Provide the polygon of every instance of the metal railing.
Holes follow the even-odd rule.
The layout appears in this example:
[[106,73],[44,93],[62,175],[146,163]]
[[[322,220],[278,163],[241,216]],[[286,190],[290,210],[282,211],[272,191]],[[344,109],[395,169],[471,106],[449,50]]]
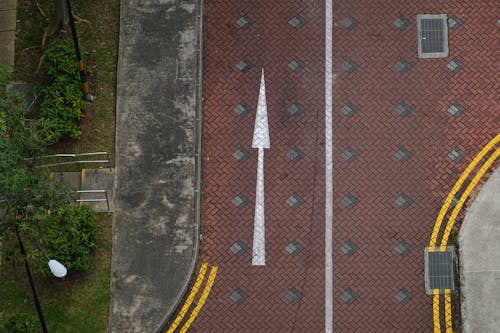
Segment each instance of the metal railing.
[[[78,190],[74,192],[81,195],[79,199],[75,199],[75,202],[82,204],[86,202],[106,202],[108,213],[110,210],[109,199],[108,194],[106,190]],[[86,194],[84,193],[103,193],[105,197],[106,198],[83,199],[83,198],[82,194]]]
[[[74,159],[82,157],[91,156],[106,156],[105,159],[99,159],[89,160],[81,159],[69,161],[64,161],[52,163],[38,165],[37,168],[46,167],[59,166],[63,165],[76,164],[83,164],[90,163],[99,164],[110,163],[110,159],[109,156],[112,155],[108,152],[92,152],[88,153],[81,153],[77,154],[73,153],[62,153],[58,154],[46,155],[38,157],[32,157],[23,159],[27,161],[54,159],[65,159],[72,158]],[[108,168],[111,168],[110,164]]]

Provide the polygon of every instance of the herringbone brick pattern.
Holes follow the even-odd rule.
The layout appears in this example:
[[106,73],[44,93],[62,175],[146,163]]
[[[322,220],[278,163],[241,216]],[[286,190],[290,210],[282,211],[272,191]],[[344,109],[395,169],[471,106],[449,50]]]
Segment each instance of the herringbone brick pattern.
[[[334,144],[337,148],[334,163],[334,186],[337,203],[348,192],[358,198],[359,204],[348,210],[338,205],[334,213],[334,248],[340,247],[347,238],[359,245],[359,251],[350,257],[334,256],[334,285],[337,296],[349,287],[361,296],[353,303],[346,306],[336,295],[334,309],[334,326],[337,331],[361,332],[414,331],[429,332],[432,328],[432,299],[424,293],[423,248],[428,244],[430,232],[442,202],[460,174],[474,156],[499,130],[499,114],[495,96],[494,52],[498,56],[498,52],[493,46],[496,38],[486,31],[496,29],[493,1],[485,1],[471,5],[451,1],[437,2],[358,1],[354,2],[336,1],[334,5],[334,20],[338,23],[348,16],[354,17],[359,24],[353,29],[334,28],[334,64],[337,74],[334,90]],[[449,32],[449,58],[421,60],[417,58],[416,15],[421,13],[446,14],[462,18],[463,26]],[[340,152],[349,145],[360,154],[354,162],[347,163],[340,158]],[[339,110],[348,100],[358,107],[358,112],[351,118],[345,117]],[[414,248],[408,256],[400,256],[393,248],[404,240]],[[400,304],[394,295],[403,287],[414,296],[407,304]],[[455,118],[446,110],[456,101],[467,109],[461,116]],[[447,155],[455,146],[468,154],[458,163],[452,161]],[[348,57],[358,64],[356,71],[349,73],[341,71],[341,64]],[[453,73],[446,66],[453,58],[458,58],[465,65],[461,72]],[[401,101],[411,106],[413,110],[403,118],[393,110]],[[411,205],[403,209],[394,204],[400,193],[412,198]],[[402,75],[393,66],[401,58],[411,64],[411,69]],[[404,147],[412,154],[409,159],[401,162],[393,155],[400,147]],[[391,23],[400,16],[406,17],[410,23],[402,32]]]
[[[498,36],[494,1],[482,1],[469,4],[456,1],[411,2],[373,0],[345,1],[334,1],[334,129],[334,330],[339,332],[427,332],[432,330],[432,300],[424,292],[423,249],[428,243],[435,219],[445,197],[467,164],[489,139],[499,131],[498,84],[495,73],[499,50],[495,47]],[[203,218],[200,262],[207,261],[220,267],[216,282],[202,311],[192,326],[192,332],[323,332],[324,325],[324,1],[239,1],[205,1],[205,39],[203,113]],[[257,154],[251,144],[259,88],[261,67],[265,68],[271,147],[265,154],[266,243],[266,267],[251,267],[251,259]],[[421,60],[417,58],[416,15],[422,13],[446,13],[464,21],[458,29],[449,31],[449,58]],[[242,304],[237,305],[228,297],[238,287],[249,296]],[[299,208],[290,208],[285,200],[296,192],[306,201]],[[284,249],[294,239],[304,248],[297,256],[290,256]],[[240,257],[228,250],[237,239],[249,247]],[[295,146],[306,155],[299,162],[292,162],[286,155]],[[237,208],[230,201],[240,193],[251,200],[245,207]],[[458,163],[448,158],[448,152],[457,147],[467,155]],[[304,296],[292,305],[284,296],[293,287]],[[360,297],[347,305],[340,297],[348,287]],[[454,57],[464,63],[464,68],[456,74],[446,67]],[[241,146],[252,155],[243,162],[237,161],[232,155]],[[359,248],[351,255],[345,255],[340,248],[348,239]],[[296,74],[286,65],[296,57],[306,66]],[[402,257],[394,248],[403,241],[411,245],[411,252]],[[400,73],[393,67],[402,58],[412,66],[406,73]],[[466,108],[460,116],[454,117],[447,110],[455,102]],[[233,109],[242,102],[251,107],[248,115],[240,117]],[[302,105],[305,112],[295,117],[287,111],[294,102]],[[254,66],[245,73],[239,71],[235,65],[244,58]],[[400,16],[407,17],[409,25],[401,31],[392,24]],[[395,296],[403,288],[413,296],[404,305]],[[287,21],[300,14],[305,24],[295,30]],[[349,16],[356,18],[357,26],[352,29],[343,28],[342,20]],[[403,101],[412,110],[401,117],[394,109]],[[355,159],[347,161],[341,155],[349,147],[358,152]],[[241,28],[235,23],[242,15],[252,19],[249,27]],[[345,72],[341,65],[349,58],[357,65],[354,71]],[[341,110],[349,102],[358,110],[348,118]],[[411,154],[401,161],[394,155],[402,146]],[[347,207],[342,199],[349,194],[356,199],[355,204]],[[399,207],[396,201],[402,195],[410,200]]]
[[[239,2],[235,1],[212,1],[206,4],[205,32],[203,131],[203,231],[201,261],[208,261],[219,266],[219,273],[209,298],[193,327],[193,332],[292,332],[321,331],[323,326],[324,226],[324,169],[323,66],[324,22],[322,5],[309,1],[288,1],[285,6],[266,1]],[[265,267],[251,267],[251,258],[257,162],[257,152],[251,146],[262,66],[265,70],[271,148],[265,151],[266,263]],[[228,248],[239,238],[249,249],[241,256],[234,255]],[[242,304],[236,304],[228,297],[238,287],[249,296]],[[284,249],[293,239],[302,246],[302,251],[294,257]],[[240,193],[251,200],[242,208],[235,208],[230,201]],[[251,157],[241,163],[231,155],[240,147],[251,153]],[[291,208],[285,201],[295,193],[305,200],[301,207]],[[303,295],[296,304],[292,304],[284,297],[293,287]],[[254,66],[247,72],[242,74],[235,66],[243,57]],[[295,146],[305,154],[301,160],[294,162],[286,156]],[[299,13],[306,23],[297,30],[287,22]],[[245,103],[252,111],[241,118],[233,109],[240,103]],[[246,14],[254,23],[247,29],[242,29],[235,22]],[[296,57],[306,66],[296,73],[287,66]],[[287,110],[293,103],[299,103],[303,108],[303,114],[294,116]]]

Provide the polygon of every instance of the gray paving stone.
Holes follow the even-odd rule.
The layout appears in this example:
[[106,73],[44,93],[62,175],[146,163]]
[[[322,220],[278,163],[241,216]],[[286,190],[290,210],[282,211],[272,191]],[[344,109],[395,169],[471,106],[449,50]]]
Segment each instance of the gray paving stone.
[[240,256],[247,251],[248,248],[247,245],[240,240],[238,240],[230,247],[230,251],[234,254],[238,256]]
[[351,117],[355,115],[357,113],[358,109],[354,104],[349,101],[341,108],[341,111],[345,116],[350,118]]
[[37,95],[34,90],[34,85],[31,83],[26,82],[22,81],[13,81],[7,86],[10,88],[14,89],[19,92],[24,96],[26,100],[29,104],[33,103],[36,99]]
[[287,153],[287,156],[291,161],[296,162],[300,161],[305,155],[299,148],[295,147]]
[[450,29],[455,30],[459,28],[462,25],[463,21],[459,18],[455,16],[453,16],[448,19],[448,25]]
[[456,73],[460,72],[463,68],[464,67],[463,63],[459,61],[459,60],[455,58],[447,64],[447,68],[451,71],[455,73]]
[[299,254],[302,250],[303,249],[302,245],[295,240],[292,240],[285,248],[285,249],[291,256],[295,256]]
[[400,256],[407,256],[412,250],[412,246],[405,241],[403,241],[396,245],[395,250]]
[[16,10],[17,0],[3,0],[1,1],[0,2],[0,9],[1,11],[10,10]]
[[358,21],[353,17],[352,16],[348,16],[341,21],[340,20],[340,25],[345,28],[349,30],[355,29],[358,24]]
[[240,194],[233,198],[231,202],[234,206],[238,208],[242,208],[246,206],[250,201],[246,196],[240,193]]
[[403,304],[408,304],[406,303],[410,302],[413,297],[411,293],[407,290],[404,288],[400,289],[395,295],[395,297],[399,302]]
[[410,22],[406,17],[402,16],[401,16],[394,20],[393,25],[397,28],[402,31],[406,29],[409,26]]
[[358,247],[355,243],[350,240],[348,240],[341,246],[340,250],[347,256],[350,256],[354,254],[359,248]]
[[14,10],[0,10],[0,31],[15,31],[16,27],[16,11]]
[[246,58],[242,58],[236,65],[237,69],[244,73],[247,73],[253,66],[253,64],[249,62]]
[[231,293],[229,297],[234,303],[238,304],[238,305],[243,303],[246,300],[248,296],[242,289],[238,288]]
[[343,198],[342,199],[340,203],[343,207],[350,209],[356,206],[358,202],[358,199],[351,194],[349,194]]
[[448,157],[455,162],[458,163],[466,156],[466,153],[461,150],[457,147],[456,147],[451,151],[449,152]]
[[285,295],[285,297],[291,304],[295,304],[299,302],[302,298],[303,296],[297,289],[293,288]]
[[79,199],[84,200],[95,200],[97,201],[83,202],[97,212],[110,212],[114,211],[114,184],[115,176],[114,169],[106,168],[101,168],[97,169],[88,169],[82,170],[83,174],[83,179],[80,190],[105,190],[107,193],[81,193]]
[[288,21],[288,24],[294,28],[294,29],[298,29],[303,26],[306,22],[304,18],[302,16],[298,15],[296,16],[295,16]]
[[61,182],[71,190],[75,191],[83,189],[81,187],[81,183],[82,177],[81,172],[51,172],[50,175],[53,180],[56,180]]
[[341,158],[347,162],[351,162],[355,160],[358,156],[358,152],[353,149],[354,148],[349,147],[341,153]]
[[340,298],[344,303],[348,304],[352,304],[359,296],[356,292],[349,288],[348,288],[341,294]]
[[411,68],[411,64],[404,59],[399,59],[394,66],[395,69],[401,73],[405,73],[409,71]]
[[243,29],[247,29],[251,26],[253,22],[251,18],[247,16],[241,16],[236,22],[236,23],[239,27]]
[[396,205],[403,209],[408,207],[409,206],[413,203],[413,201],[409,196],[405,194],[402,194],[398,196],[398,197],[395,201]]
[[299,195],[295,193],[289,197],[286,201],[287,204],[292,208],[297,208],[299,207],[305,202],[303,198]]
[[240,116],[241,117],[245,117],[250,111],[250,107],[246,104],[242,102],[241,103],[237,105],[234,109],[234,112]]
[[9,31],[0,31],[0,63],[8,64],[12,66],[14,65],[15,37],[15,30]]
[[464,111],[465,113],[465,108],[461,105],[459,103],[455,102],[447,109],[448,113],[455,117],[458,117],[463,114]]
[[400,117],[404,117],[408,115],[412,111],[412,107],[404,102],[402,102],[396,106],[394,110]]
[[358,64],[351,59],[346,59],[342,64],[341,66],[342,70],[349,73],[352,73],[357,70]]
[[251,154],[242,147],[239,147],[232,155],[234,158],[240,162],[243,162],[248,159],[251,155]]
[[295,58],[289,63],[288,64],[288,68],[293,71],[297,73],[301,71],[305,66],[305,65],[300,59],[296,58]]
[[304,111],[304,107],[300,104],[296,102],[296,103],[293,104],[288,108],[288,112],[295,117],[296,117],[303,113]]
[[402,162],[406,161],[410,159],[412,155],[410,151],[408,151],[405,147],[401,147],[399,150],[394,153],[394,157],[400,161]]

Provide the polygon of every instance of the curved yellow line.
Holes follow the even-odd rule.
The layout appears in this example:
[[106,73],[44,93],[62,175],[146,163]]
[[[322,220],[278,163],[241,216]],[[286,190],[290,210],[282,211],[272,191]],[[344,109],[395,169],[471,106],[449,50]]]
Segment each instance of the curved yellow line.
[[445,251],[446,245],[452,228],[455,220],[463,205],[466,199],[486,172],[500,155],[500,148],[498,148],[488,159],[481,168],[472,180],[460,198],[457,204],[454,208],[450,217],[448,220],[443,236],[440,248],[440,251]]
[[451,306],[451,293],[450,289],[446,289],[445,292],[445,319],[446,329],[446,333],[453,333],[452,324],[452,320],[451,315],[452,311]]
[[439,289],[434,289],[433,302],[433,313],[434,329],[434,333],[441,333],[440,322],[440,315],[439,306],[440,300]]
[[194,320],[195,320],[199,312],[203,306],[206,300],[207,299],[212,287],[216,276],[218,268],[217,266],[213,266],[211,269],[209,277],[207,283],[199,300],[198,303],[191,313],[189,318],[185,323],[183,327],[181,328],[180,333],[186,333],[189,328]]
[[444,217],[454,197],[462,185],[469,175],[477,165],[484,157],[500,140],[500,132],[479,152],[464,171],[452,189],[445,201],[440,211],[436,220],[430,240],[429,245],[429,251],[433,252],[435,247],[437,243],[437,239],[440,228]]
[[[464,171],[450,192],[442,206],[435,223],[429,243],[429,251],[434,251],[437,243],[437,238],[444,218],[448,210],[453,199],[469,175],[492,148],[496,146],[500,141],[500,132],[483,147],[481,151],[474,158]],[[487,170],[496,159],[500,150],[500,147],[490,157],[480,169],[460,198],[452,213],[445,228],[440,249],[440,251],[444,251],[454,222],[466,199],[470,193],[477,184]],[[439,289],[433,290],[433,311],[434,333],[441,333],[439,306],[440,300]],[[452,322],[451,295],[450,290],[445,290],[445,313],[446,333],[452,333]]]
[[200,268],[200,271],[187,299],[184,304],[174,321],[170,327],[165,333],[173,333],[178,326],[179,326],[190,307],[204,279],[207,270],[208,264],[204,262]]

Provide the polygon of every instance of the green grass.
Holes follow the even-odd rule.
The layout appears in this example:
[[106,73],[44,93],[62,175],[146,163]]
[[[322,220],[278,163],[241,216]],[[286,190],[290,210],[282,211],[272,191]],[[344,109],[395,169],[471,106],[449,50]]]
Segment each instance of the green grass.
[[[71,3],[74,13],[85,21],[77,22],[76,27],[82,52],[88,55],[84,58],[91,94],[96,95],[96,100],[88,104],[88,108],[80,124],[82,128],[82,135],[80,140],[68,140],[50,147],[51,153],[76,153],[96,151],[106,151],[111,153],[111,164],[114,165],[115,134],[116,66],[117,62],[119,24],[119,0],[106,0],[94,1],[72,0]],[[43,53],[41,47],[43,33],[46,27],[50,26],[55,17],[54,0],[18,0],[15,70],[15,79],[37,84],[43,84],[46,80],[41,72],[35,73],[40,59]],[[68,27],[66,33],[57,33],[47,38],[47,42],[55,38],[70,38],[70,31]],[[62,170],[66,171],[77,171],[82,165],[76,165]]]
[[[35,274],[35,283],[49,331],[53,332],[90,333],[106,332],[108,320],[110,293],[109,289],[110,281],[111,235],[112,217],[107,214],[98,214],[98,221],[100,225],[100,233],[98,238],[97,247],[93,254],[93,263],[91,269],[87,272],[69,272],[67,277],[63,281],[53,277],[45,277]],[[10,250],[3,254],[0,276],[1,285],[0,292],[0,310],[6,314],[26,313],[39,328],[39,323],[24,266],[15,241],[15,237],[12,233],[9,239],[5,240],[2,248]]]
[[[93,1],[71,0],[73,12],[82,19],[91,23],[77,22],[76,27],[82,52],[87,55],[84,58],[91,94],[96,95],[96,100],[89,104],[84,117],[81,121],[82,135],[80,140],[69,140],[50,147],[50,153],[76,153],[96,151],[106,151],[112,154],[111,165],[114,165],[115,130],[116,70],[118,46],[119,20],[119,0],[107,0]],[[94,333],[106,331],[109,316],[111,249],[111,216],[99,214],[98,218],[101,228],[97,246],[93,254],[92,268],[87,273],[69,272],[68,277],[63,280],[35,275],[35,282],[47,323],[49,332],[84,332]],[[43,51],[41,47],[43,33],[55,18],[54,0],[18,0],[16,37],[15,80],[31,83],[36,87],[48,82],[41,72],[36,72]],[[23,264],[13,234],[2,240],[0,260],[0,311],[7,315],[25,313],[39,326],[35,308]],[[47,42],[56,38],[70,38],[70,31],[68,27],[67,32],[57,33],[48,37]],[[80,170],[81,164],[56,170],[61,171]],[[85,165],[86,169],[95,165]]]

